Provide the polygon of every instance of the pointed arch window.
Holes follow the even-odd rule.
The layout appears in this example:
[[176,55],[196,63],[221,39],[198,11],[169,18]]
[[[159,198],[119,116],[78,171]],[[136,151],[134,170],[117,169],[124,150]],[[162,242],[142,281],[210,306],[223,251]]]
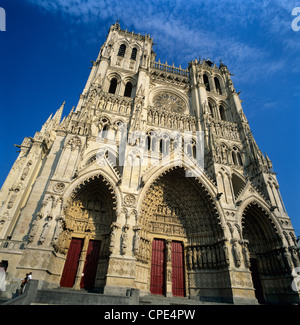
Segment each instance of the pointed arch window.
[[118,141],[122,141],[122,140],[124,136],[124,133],[125,129],[124,131],[125,126],[123,122],[121,121],[119,121],[115,123],[115,139]]
[[236,165],[243,166],[243,163],[241,155],[239,149],[235,147],[233,147],[232,154],[232,163]]
[[153,131],[149,131],[148,133],[147,131],[146,143],[146,147],[148,151],[156,151],[156,142],[157,140],[156,135]]
[[101,138],[106,138],[108,137],[109,125],[107,124],[105,124],[102,129],[101,136]]
[[116,92],[117,84],[117,80],[116,78],[112,78],[110,83],[109,92],[110,93],[115,94]]
[[131,54],[131,58],[132,60],[136,60],[137,52],[137,48],[133,48]]
[[237,159],[240,166],[243,166],[242,157],[241,159],[241,155],[238,151],[237,153]]
[[218,78],[216,76],[214,79],[216,92],[221,95],[222,95],[222,93],[220,83]]
[[187,145],[186,148],[186,153],[193,158],[196,159],[196,154],[197,156],[196,149],[196,143],[192,138]]
[[149,135],[147,135],[146,140],[146,147],[148,151],[151,150],[151,136]]
[[197,154],[196,145],[194,144],[192,148],[193,158],[196,159],[197,158]]
[[151,138],[151,149],[152,151],[156,151],[156,145],[157,139],[154,133],[153,135],[152,133]]
[[225,110],[223,106],[221,104],[219,108],[220,116],[221,120],[222,120],[226,121],[227,119],[226,120]]
[[207,91],[210,91],[209,80],[206,74],[203,74],[203,81]]
[[126,49],[126,45],[125,44],[121,44],[119,48],[118,55],[118,56],[123,57],[125,56]]
[[159,141],[159,147],[160,153],[164,156],[168,155],[170,152],[170,139],[169,135],[165,134],[164,134],[162,138]]
[[234,165],[237,165],[237,161],[236,154],[233,150],[232,153],[232,160]]
[[133,86],[131,82],[127,82],[125,87],[124,96],[127,97],[131,97],[132,90]]
[[161,153],[163,153],[163,139],[160,139],[159,144],[159,148]]
[[213,118],[214,118],[213,108],[211,103],[208,103],[210,113]]

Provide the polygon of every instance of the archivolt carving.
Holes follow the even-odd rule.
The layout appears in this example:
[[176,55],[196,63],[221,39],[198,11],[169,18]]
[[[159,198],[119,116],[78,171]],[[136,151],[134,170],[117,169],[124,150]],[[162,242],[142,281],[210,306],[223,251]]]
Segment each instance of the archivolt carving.
[[253,202],[247,206],[244,211],[242,220],[243,232],[243,241],[247,240],[247,250],[249,247],[249,255],[257,260],[258,266],[260,274],[268,276],[275,276],[289,274],[293,267],[297,267],[299,264],[299,255],[297,256],[298,248],[294,251],[293,247],[286,247],[283,243],[284,235],[280,235],[271,217],[259,204]]
[[[217,212],[203,186],[196,181],[195,178],[185,177],[183,168],[176,168],[167,172],[156,180],[148,189],[144,197],[139,220],[139,227],[141,227],[139,234],[139,245],[145,249],[150,249],[149,240],[157,235],[169,238],[175,238],[184,242],[189,242],[192,247],[201,247],[209,250],[212,247],[223,238],[223,233],[219,223]],[[145,261],[149,258],[149,254],[142,256],[139,248],[137,255],[138,260]],[[223,256],[222,261],[227,260]],[[221,263],[220,257],[217,262]]]
[[111,197],[112,197],[113,209],[117,209],[116,208],[117,197],[115,192],[114,189],[109,181],[101,174],[97,174],[90,177],[81,181],[76,187],[73,191],[71,195],[71,199],[74,199],[82,189],[84,189],[86,185],[90,183],[90,182],[97,181],[103,182],[107,187],[108,193],[110,193]]
[[70,237],[85,237],[94,238],[101,241],[101,250],[100,255],[103,257],[107,257],[112,250],[114,245],[113,234],[114,234],[114,230],[112,226],[116,220],[116,216],[114,207],[115,203],[112,186],[101,176],[92,177],[82,182],[74,191],[69,202],[65,207],[63,212],[64,216],[62,223],[60,235],[54,240],[53,245],[56,250],[62,253],[66,253],[70,242]]

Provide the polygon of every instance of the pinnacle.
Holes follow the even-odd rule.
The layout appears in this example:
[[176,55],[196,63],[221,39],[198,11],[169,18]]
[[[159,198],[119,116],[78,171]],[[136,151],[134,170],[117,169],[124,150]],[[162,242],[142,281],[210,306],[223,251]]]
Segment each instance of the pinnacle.
[[55,114],[53,118],[53,120],[55,124],[59,124],[61,120],[62,115],[65,104],[65,100],[62,105],[60,107]]

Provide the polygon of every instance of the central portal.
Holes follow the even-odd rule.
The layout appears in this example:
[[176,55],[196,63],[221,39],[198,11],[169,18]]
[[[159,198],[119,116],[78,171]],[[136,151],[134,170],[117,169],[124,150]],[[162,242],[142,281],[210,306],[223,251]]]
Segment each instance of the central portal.
[[[154,239],[152,245],[151,273],[151,279],[150,292],[153,294],[162,295],[166,294],[167,281],[172,281],[172,295],[176,296],[185,297],[185,286],[184,265],[183,244],[180,242],[172,241],[171,246],[171,252],[167,250],[166,242],[161,239]],[[170,272],[168,272],[168,261],[171,259],[172,270],[171,271],[171,279],[168,275]]]
[[[182,297],[188,295],[198,296],[200,292],[205,292],[205,295],[215,295],[219,284],[220,272],[227,267],[224,251],[224,237],[217,211],[208,192],[199,180],[193,177],[186,177],[184,168],[174,167],[156,179],[148,188],[143,198],[139,222],[139,248],[136,254],[137,260],[136,282],[140,290],[147,291],[151,294]],[[212,292],[207,290],[206,285],[208,281],[215,281],[216,285]]]

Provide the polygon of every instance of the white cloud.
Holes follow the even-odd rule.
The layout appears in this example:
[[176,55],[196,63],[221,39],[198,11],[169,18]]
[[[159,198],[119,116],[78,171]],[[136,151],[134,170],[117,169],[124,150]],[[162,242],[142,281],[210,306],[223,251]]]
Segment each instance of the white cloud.
[[[187,1],[163,1],[153,0],[149,1],[85,0],[27,0],[53,13],[59,12],[71,18],[88,31],[90,41],[96,42],[99,35],[107,33],[107,27],[119,18],[122,28],[150,34],[157,45],[158,58],[184,66],[191,60],[199,57],[204,58],[209,57],[217,62],[220,58],[242,80],[250,79],[255,82],[263,66],[268,66],[268,73],[275,73],[284,67],[284,60],[288,60],[288,55],[279,59],[269,49],[273,41],[282,49],[295,49],[295,35],[291,36],[290,26],[292,19],[290,13],[296,2],[289,0],[264,0],[260,1],[252,0],[247,1],[227,0],[221,1],[217,0],[203,1],[195,0]],[[250,27],[259,34],[260,40],[256,40],[247,33]]]

